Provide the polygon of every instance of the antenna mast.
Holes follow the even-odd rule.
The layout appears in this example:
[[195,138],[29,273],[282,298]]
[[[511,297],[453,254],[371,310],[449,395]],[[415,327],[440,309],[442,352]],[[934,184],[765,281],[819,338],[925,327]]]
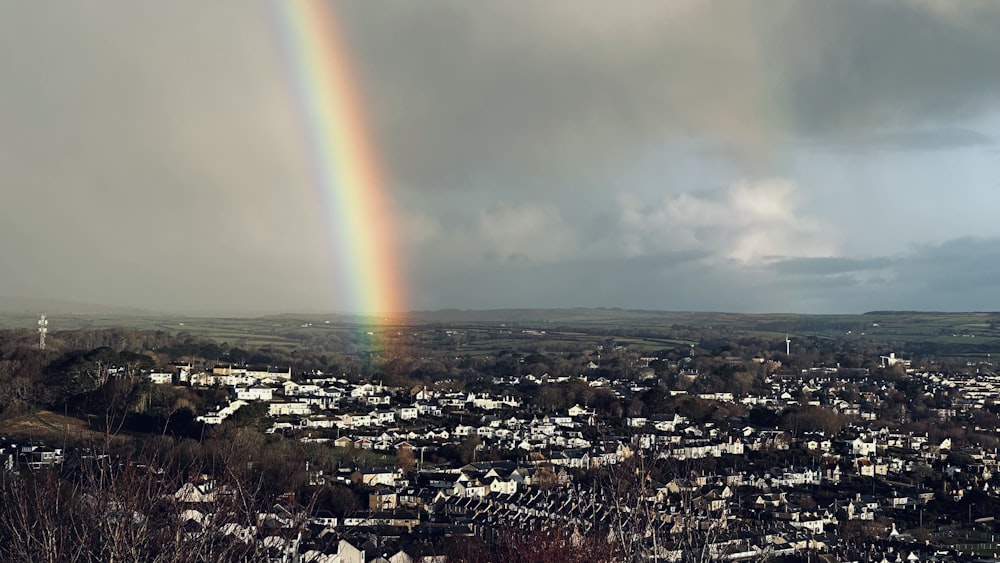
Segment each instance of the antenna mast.
[[48,330],[48,321],[46,317],[45,313],[42,313],[38,321],[39,343],[39,349],[44,350],[46,345],[45,341]]

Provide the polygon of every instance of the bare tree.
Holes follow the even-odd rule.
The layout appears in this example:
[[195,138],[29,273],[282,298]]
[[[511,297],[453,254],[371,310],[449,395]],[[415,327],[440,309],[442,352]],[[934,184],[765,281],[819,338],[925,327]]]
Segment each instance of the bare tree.
[[516,561],[526,563],[606,563],[624,561],[620,547],[601,534],[583,534],[577,530],[554,526],[546,526],[531,532],[510,528],[501,529],[490,542],[469,541],[457,546],[449,556],[449,560],[459,563],[479,563]]
[[[643,441],[650,437],[637,435],[632,437],[629,457],[601,469],[597,495],[608,511],[607,532],[618,550],[620,562],[659,561],[705,562],[724,559],[715,544],[723,533],[727,522],[725,509],[714,511],[696,501],[698,496],[695,488],[688,478],[702,460],[677,460],[660,444]],[[671,488],[666,481],[675,485]]]
[[15,480],[7,480],[2,491],[2,509],[0,513],[0,557],[7,561],[66,562],[87,561],[84,551],[78,548],[86,534],[84,523],[76,517],[80,494],[76,486],[63,480],[53,471],[39,471]]
[[152,456],[118,455],[108,449],[94,448],[74,457],[63,469],[26,470],[5,480],[0,495],[0,561],[85,562],[117,563],[139,561],[158,563],[280,560],[291,556],[308,519],[310,500],[303,508],[289,499],[280,505],[264,485],[263,473],[248,464],[223,465],[219,474],[205,478],[205,492],[194,510],[191,499],[177,493],[185,482],[182,471],[166,472],[160,468],[172,465]]

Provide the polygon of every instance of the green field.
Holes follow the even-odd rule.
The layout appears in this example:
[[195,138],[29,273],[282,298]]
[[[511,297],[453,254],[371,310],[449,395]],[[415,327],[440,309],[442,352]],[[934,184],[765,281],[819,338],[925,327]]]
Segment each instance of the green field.
[[[50,333],[66,330],[115,328],[160,331],[174,335],[185,334],[235,346],[298,348],[318,340],[341,339],[363,350],[379,344],[406,340],[410,344],[433,343],[466,355],[490,354],[499,350],[533,348],[555,350],[596,346],[609,339],[637,350],[682,347],[708,338],[741,336],[781,339],[787,334],[797,338],[807,337],[867,340],[878,345],[892,345],[904,342],[934,344],[962,355],[977,356],[1000,352],[1000,313],[882,312],[848,315],[744,314],[705,312],[667,312],[612,309],[517,309],[509,310],[416,312],[380,325],[368,319],[334,314],[294,314],[254,317],[211,317],[140,314],[84,314],[50,315]],[[37,318],[33,313],[0,314],[0,327],[35,329]]]

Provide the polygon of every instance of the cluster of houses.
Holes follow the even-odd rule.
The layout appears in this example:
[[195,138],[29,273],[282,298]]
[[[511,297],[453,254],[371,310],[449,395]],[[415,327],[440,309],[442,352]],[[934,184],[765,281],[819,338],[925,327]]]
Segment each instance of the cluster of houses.
[[[233,401],[199,417],[206,424],[218,424],[242,405],[261,401],[274,419],[270,431],[330,445],[396,454],[406,449],[419,461],[425,452],[474,440],[474,450],[520,452],[516,458],[501,462],[473,462],[455,470],[418,464],[408,473],[399,468],[361,468],[330,475],[312,472],[312,483],[337,482],[369,491],[369,509],[339,518],[322,516],[324,546],[305,550],[313,561],[407,560],[404,553],[373,547],[371,531],[396,530],[399,537],[439,534],[487,534],[507,525],[532,530],[548,522],[583,532],[608,528],[622,516],[620,500],[609,498],[605,489],[580,483],[580,474],[599,467],[613,468],[636,456],[682,462],[704,459],[737,460],[757,452],[810,451],[815,466],[780,465],[736,471],[739,462],[723,463],[728,471],[702,473],[665,482],[647,481],[641,498],[631,499],[655,516],[642,523],[651,534],[677,540],[696,531],[719,559],[750,560],[786,554],[822,552],[844,553],[850,548],[836,533],[846,521],[879,522],[878,535],[887,542],[913,539],[895,528],[897,515],[921,510],[935,500],[957,501],[975,486],[988,488],[999,462],[995,451],[965,451],[977,461],[973,467],[949,466],[950,440],[932,442],[926,434],[894,430],[876,422],[893,386],[862,369],[848,374],[856,393],[846,393],[844,371],[822,368],[768,376],[766,391],[737,396],[730,392],[698,393],[699,400],[779,411],[787,407],[812,406],[828,409],[855,421],[836,435],[758,427],[745,423],[695,422],[676,412],[629,416],[615,435],[594,431],[601,424],[592,407],[577,404],[563,412],[528,412],[517,397],[484,393],[392,388],[376,382],[351,383],[340,377],[293,381],[288,370],[229,368],[188,375],[185,383],[231,386]],[[949,392],[950,404],[938,414],[951,415],[989,404],[1000,394],[992,376],[948,376],[937,374],[911,374],[925,382],[929,393]],[[865,495],[848,487],[818,504],[806,491],[866,480],[893,482],[890,493],[881,487]],[[607,386],[622,397],[648,390],[651,382],[593,380],[591,386]],[[914,475],[938,470],[950,484],[946,491],[923,488]],[[930,560],[932,551],[918,545],[905,553],[909,560]],[[661,557],[668,560],[682,558],[677,541],[667,542]],[[553,384],[566,383],[546,377],[523,376],[516,383]]]
[[9,472],[16,472],[20,466],[30,469],[41,469],[54,467],[60,465],[64,460],[63,449],[32,441],[18,442],[4,436],[0,436],[0,471]]
[[[294,540],[273,540],[274,545],[314,562],[379,561],[437,561],[437,555],[411,546],[419,539],[489,534],[508,528],[531,530],[554,524],[581,534],[630,526],[639,537],[665,539],[646,546],[648,556],[671,561],[685,558],[684,549],[693,542],[717,559],[752,560],[794,554],[831,553],[857,560],[950,560],[946,549],[936,555],[930,540],[917,541],[908,533],[936,503],[956,503],[971,493],[995,495],[1000,457],[997,450],[968,442],[960,445],[880,419],[900,397],[892,380],[866,370],[810,369],[797,373],[771,373],[754,392],[741,394],[725,391],[694,393],[701,401],[733,407],[732,412],[810,407],[827,410],[850,422],[831,433],[754,425],[746,415],[708,421],[678,413],[630,413],[611,426],[588,404],[553,413],[528,409],[514,393],[450,392],[424,388],[408,389],[317,375],[293,381],[291,369],[220,366],[208,371],[183,366],[173,372],[147,374],[153,384],[229,387],[231,400],[197,416],[203,424],[220,424],[248,404],[263,404],[272,420],[268,431],[344,449],[373,450],[413,461],[396,467],[344,467],[332,473],[309,471],[310,484],[342,484],[370,497],[366,509],[349,514],[294,513],[272,521],[309,521],[310,532]],[[1000,377],[985,373],[952,375],[909,371],[909,377],[941,420],[965,419],[1000,402]],[[0,441],[0,463],[6,470],[47,468],[62,462],[62,451],[39,444],[15,444]],[[191,522],[204,522],[213,509],[213,493],[193,482],[176,494],[188,507]],[[606,387],[619,398],[633,397],[656,386],[655,379],[613,381],[583,377],[593,387]],[[424,454],[448,448],[470,450],[472,459],[459,468],[423,464]],[[870,525],[871,535],[885,546],[870,542],[866,553],[839,534],[849,522]],[[562,385],[570,379],[528,375],[495,380],[503,384]],[[628,499],[615,494],[606,477],[617,475],[636,481]],[[638,459],[685,469],[677,474],[640,473]],[[512,453],[503,462],[477,459],[482,451]],[[679,362],[676,372],[691,383],[700,376]],[[974,428],[994,435],[998,428]]]

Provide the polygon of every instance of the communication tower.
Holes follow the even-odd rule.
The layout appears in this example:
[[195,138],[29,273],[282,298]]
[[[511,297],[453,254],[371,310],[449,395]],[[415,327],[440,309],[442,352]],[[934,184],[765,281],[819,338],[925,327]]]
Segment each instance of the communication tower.
[[45,314],[42,312],[38,321],[39,342],[39,346],[41,350],[45,350],[45,342],[46,336],[48,329],[48,321]]

